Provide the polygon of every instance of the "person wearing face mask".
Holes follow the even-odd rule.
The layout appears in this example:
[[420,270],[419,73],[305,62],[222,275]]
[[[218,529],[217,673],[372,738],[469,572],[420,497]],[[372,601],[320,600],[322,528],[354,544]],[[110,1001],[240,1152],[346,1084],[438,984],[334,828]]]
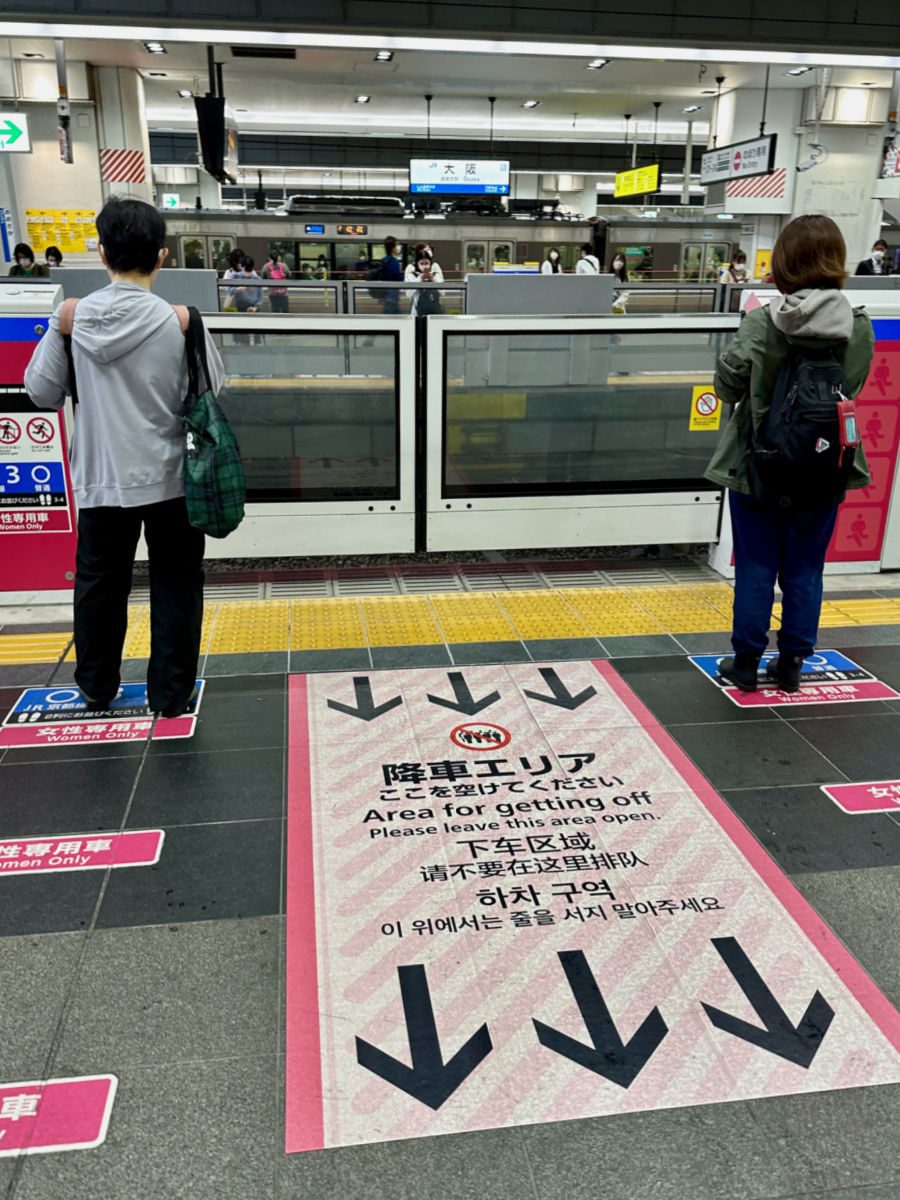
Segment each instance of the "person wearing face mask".
[[63,255],[59,249],[55,246],[49,246],[45,251],[45,258],[48,269],[59,269],[62,265]]
[[50,273],[46,266],[35,262],[34,252],[29,244],[20,243],[15,248],[14,254],[15,262],[9,271],[9,277],[47,277]]
[[736,249],[734,253],[730,264],[724,264],[720,276],[719,282],[726,284],[743,284],[751,281],[745,253],[742,249]]
[[[184,493],[185,436],[182,413],[188,386],[188,366],[182,314],[153,293],[152,288],[167,255],[165,220],[155,208],[140,200],[109,198],[97,218],[100,257],[109,277],[109,285],[84,297],[74,310],[57,308],[25,371],[25,391],[39,408],[60,410],[76,384],[75,436],[71,444],[71,473],[79,513],[74,606],[75,681],[91,711],[106,712],[119,689],[135,551],[143,528],[149,558],[151,645],[146,687],[150,709],[167,718],[182,715],[194,700],[202,626],[204,534],[190,524]],[[205,339],[211,390],[218,393],[225,375],[216,343],[207,332]],[[71,360],[60,327],[61,315],[71,330]]]
[[[442,310],[439,291],[435,288],[423,288],[408,289],[406,294],[410,299],[410,314],[419,317],[442,314]],[[415,262],[407,265],[404,276],[406,282],[433,283],[439,282],[434,269],[435,265],[429,254],[423,249],[417,253]]]
[[541,269],[542,274],[547,275],[559,273],[563,273],[560,261],[560,256],[557,248],[551,248],[546,259],[542,262]]
[[869,258],[863,260],[858,264],[855,274],[859,276],[883,276],[892,274],[892,267],[888,255],[887,243],[879,238],[874,244]]
[[433,283],[444,283],[444,277],[442,268],[435,260],[433,250],[429,243],[418,243],[415,248],[415,255],[413,261],[407,265],[404,278],[409,279],[418,268],[418,264],[425,256],[430,262],[430,272]]

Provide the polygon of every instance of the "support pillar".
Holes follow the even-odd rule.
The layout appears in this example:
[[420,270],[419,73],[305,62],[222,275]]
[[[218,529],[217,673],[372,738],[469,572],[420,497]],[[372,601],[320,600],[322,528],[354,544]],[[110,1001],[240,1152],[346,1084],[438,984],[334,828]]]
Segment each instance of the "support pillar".
[[95,77],[98,106],[98,125],[101,181],[104,198],[112,194],[124,195],[154,203],[148,130],[146,119],[143,80],[139,72],[130,68],[101,67],[96,69]]

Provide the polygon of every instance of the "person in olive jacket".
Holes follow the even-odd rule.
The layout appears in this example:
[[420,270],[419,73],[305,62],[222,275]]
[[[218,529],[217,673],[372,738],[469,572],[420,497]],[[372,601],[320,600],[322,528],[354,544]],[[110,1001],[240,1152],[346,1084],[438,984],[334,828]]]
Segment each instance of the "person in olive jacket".
[[[786,226],[777,240],[771,263],[776,284],[783,295],[746,315],[733,342],[719,361],[714,382],[720,400],[736,408],[706,472],[706,478],[728,489],[734,542],[735,582],[732,640],[734,656],[721,662],[719,675],[747,692],[756,689],[760,660],[767,647],[776,580],[783,592],[781,627],[778,632],[778,657],[767,665],[767,674],[784,691],[797,692],[803,661],[815,649],[821,608],[825,555],[837,520],[838,504],[802,510],[767,507],[752,498],[749,471],[748,421],[759,431],[769,408],[782,363],[792,344],[808,349],[835,347],[842,361],[852,400],[864,387],[873,355],[874,339],[871,321],[863,309],[853,309],[841,290],[846,279],[846,247],[840,230],[829,217],[801,216]],[[861,444],[856,451],[848,488],[864,488],[872,482]]]

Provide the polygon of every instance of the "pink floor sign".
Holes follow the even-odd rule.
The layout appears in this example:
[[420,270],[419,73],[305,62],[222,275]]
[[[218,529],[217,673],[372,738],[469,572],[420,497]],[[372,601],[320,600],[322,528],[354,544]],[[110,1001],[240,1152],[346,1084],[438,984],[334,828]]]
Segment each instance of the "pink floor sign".
[[848,814],[875,813],[900,811],[900,780],[823,786],[821,790],[840,808]]
[[119,833],[41,837],[30,837],[0,840],[0,877],[30,875],[99,869],[154,865],[159,861],[165,834],[162,829]]
[[106,1136],[117,1085],[115,1075],[97,1076],[6,1084],[0,1084],[0,1157],[93,1148],[103,1143]]
[[900,1018],[889,1002],[608,663],[569,663],[301,676],[290,679],[288,875],[286,1149],[292,1151],[476,1129],[900,1081]]

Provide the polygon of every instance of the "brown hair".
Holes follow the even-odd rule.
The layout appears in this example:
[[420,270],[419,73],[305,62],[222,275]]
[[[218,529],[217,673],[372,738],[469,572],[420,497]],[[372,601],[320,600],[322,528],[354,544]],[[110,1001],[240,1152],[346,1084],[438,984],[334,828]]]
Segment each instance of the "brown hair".
[[807,289],[841,289],[847,277],[846,264],[846,246],[839,227],[831,218],[823,215],[806,215],[794,219],[783,229],[776,242],[772,258],[772,272],[776,285],[782,293],[788,294]]

